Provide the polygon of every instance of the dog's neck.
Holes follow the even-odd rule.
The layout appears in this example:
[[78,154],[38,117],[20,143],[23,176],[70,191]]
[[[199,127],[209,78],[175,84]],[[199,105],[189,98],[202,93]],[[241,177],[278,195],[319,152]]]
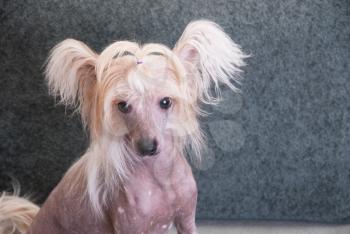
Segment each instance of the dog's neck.
[[142,158],[141,160],[141,164],[139,168],[142,167],[144,172],[151,176],[154,180],[163,185],[168,184],[170,178],[174,175],[174,171],[176,170],[177,166],[176,162],[180,162],[178,161],[181,160],[182,156],[179,152],[160,152],[160,153],[154,156],[150,156]]

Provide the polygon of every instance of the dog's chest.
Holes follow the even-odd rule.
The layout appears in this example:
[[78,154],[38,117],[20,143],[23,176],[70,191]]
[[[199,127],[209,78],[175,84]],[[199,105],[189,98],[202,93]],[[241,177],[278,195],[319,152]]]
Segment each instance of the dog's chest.
[[[144,175],[143,175],[131,179],[120,196],[114,212],[116,223],[116,229],[121,233],[145,234],[150,233],[168,233],[176,214],[180,209],[183,204],[186,197],[187,191],[192,190],[192,183],[180,183],[180,181],[170,179],[162,181],[162,183]],[[188,180],[192,181],[190,177]]]

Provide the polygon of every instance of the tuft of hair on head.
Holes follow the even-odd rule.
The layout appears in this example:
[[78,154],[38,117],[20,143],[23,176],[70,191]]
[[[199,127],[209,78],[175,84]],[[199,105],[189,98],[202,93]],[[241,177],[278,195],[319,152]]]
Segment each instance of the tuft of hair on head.
[[56,97],[59,97],[60,103],[74,108],[81,113],[82,120],[85,127],[88,125],[91,120],[91,106],[94,100],[94,89],[96,82],[96,75],[95,66],[98,55],[82,42],[72,39],[66,39],[54,47],[51,51],[46,63],[45,76],[49,89],[50,94]]
[[[204,20],[198,20],[188,24],[173,50],[175,54],[179,57],[185,67],[186,73],[186,78],[195,98],[200,101],[207,104],[216,104],[220,99],[220,83],[224,84],[234,91],[238,92],[237,84],[240,84],[241,77],[240,75],[241,71],[240,67],[245,65],[244,59],[250,56],[243,53],[238,45],[223,31],[221,27],[212,21]],[[214,94],[211,90],[211,84],[214,84]]]

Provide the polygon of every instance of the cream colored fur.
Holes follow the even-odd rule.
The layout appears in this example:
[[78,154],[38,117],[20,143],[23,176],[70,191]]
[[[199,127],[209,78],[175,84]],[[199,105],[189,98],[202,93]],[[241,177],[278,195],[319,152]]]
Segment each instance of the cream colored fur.
[[39,211],[39,207],[31,202],[25,198],[21,198],[16,193],[12,195],[3,192],[0,198],[0,234],[24,234],[28,228],[31,224],[38,211]]

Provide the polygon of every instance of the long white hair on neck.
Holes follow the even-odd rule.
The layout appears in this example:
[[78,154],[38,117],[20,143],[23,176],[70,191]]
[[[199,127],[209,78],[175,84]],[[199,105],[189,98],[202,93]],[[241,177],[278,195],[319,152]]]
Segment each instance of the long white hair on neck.
[[128,176],[128,174],[133,167],[132,154],[128,147],[122,139],[107,139],[107,137],[100,142],[91,145],[87,154],[85,169],[87,184],[87,191],[93,210],[96,211],[97,215],[102,216],[105,206],[109,200],[111,195],[115,195],[119,192],[120,187]]

